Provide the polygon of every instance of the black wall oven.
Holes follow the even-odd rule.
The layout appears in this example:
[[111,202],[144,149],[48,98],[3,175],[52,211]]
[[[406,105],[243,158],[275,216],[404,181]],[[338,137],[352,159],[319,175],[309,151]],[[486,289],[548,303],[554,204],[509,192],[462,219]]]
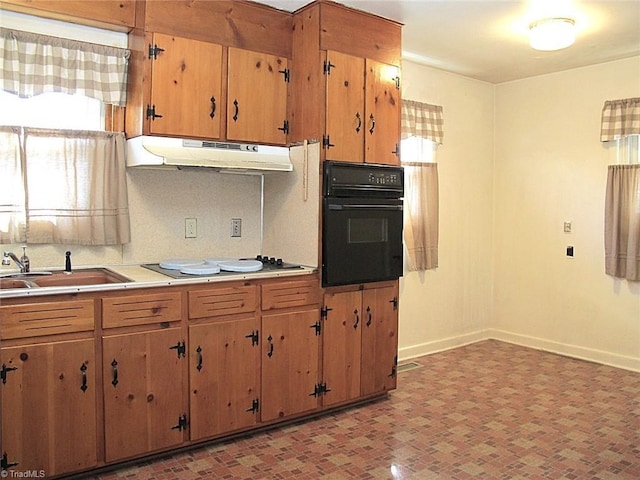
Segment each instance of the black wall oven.
[[403,214],[402,199],[404,192],[403,171],[401,167],[372,164],[325,161],[323,180],[322,271],[322,286],[334,286],[390,280],[394,280],[403,275],[403,249],[402,240]]

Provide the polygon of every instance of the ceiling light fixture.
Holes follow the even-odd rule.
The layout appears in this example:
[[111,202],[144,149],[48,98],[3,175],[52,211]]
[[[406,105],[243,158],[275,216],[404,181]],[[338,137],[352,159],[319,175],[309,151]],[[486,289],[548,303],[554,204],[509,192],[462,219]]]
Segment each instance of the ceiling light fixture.
[[530,43],[531,47],[537,50],[548,51],[552,51],[565,48],[573,44],[575,40],[575,20],[568,18],[548,18],[536,21],[530,24]]

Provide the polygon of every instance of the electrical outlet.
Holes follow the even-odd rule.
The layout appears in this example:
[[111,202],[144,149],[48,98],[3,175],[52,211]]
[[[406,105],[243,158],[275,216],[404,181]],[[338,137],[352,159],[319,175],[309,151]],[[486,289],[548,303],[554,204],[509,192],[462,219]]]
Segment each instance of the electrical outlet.
[[238,218],[235,218],[231,219],[231,237],[241,237],[242,220]]
[[185,238],[196,238],[197,236],[197,219],[195,218],[185,218]]
[[564,224],[564,232],[567,233],[571,233],[572,229],[572,225],[571,221],[565,221]]
[[569,258],[574,258],[574,247],[572,246],[567,246],[566,249],[566,257]]

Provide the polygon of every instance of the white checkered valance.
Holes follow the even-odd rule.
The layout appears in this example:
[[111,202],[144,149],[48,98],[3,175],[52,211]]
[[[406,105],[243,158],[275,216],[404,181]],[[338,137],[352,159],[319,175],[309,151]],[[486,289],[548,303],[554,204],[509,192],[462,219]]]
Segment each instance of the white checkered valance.
[[619,139],[631,135],[640,135],[640,97],[605,101],[602,112],[601,137],[601,142],[606,142]]
[[415,136],[430,140],[438,144],[443,144],[443,107],[410,100],[402,100],[401,125],[401,137],[404,139]]
[[124,106],[126,102],[127,71],[130,54],[129,50],[48,36],[4,28],[0,28],[0,89],[25,97],[29,97],[48,92],[59,92],[71,94],[81,94],[113,105]]

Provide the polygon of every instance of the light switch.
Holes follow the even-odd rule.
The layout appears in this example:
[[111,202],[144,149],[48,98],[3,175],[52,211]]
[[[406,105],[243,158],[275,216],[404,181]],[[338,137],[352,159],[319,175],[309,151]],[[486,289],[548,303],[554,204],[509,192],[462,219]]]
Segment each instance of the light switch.
[[571,233],[572,229],[572,225],[571,221],[565,221],[564,224],[564,232],[567,233]]

